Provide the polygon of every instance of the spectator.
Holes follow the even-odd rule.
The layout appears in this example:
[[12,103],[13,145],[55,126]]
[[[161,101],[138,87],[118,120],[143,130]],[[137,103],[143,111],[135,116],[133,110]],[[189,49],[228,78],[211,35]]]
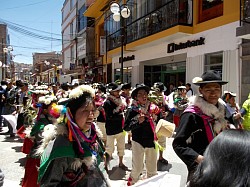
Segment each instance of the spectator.
[[243,123],[243,128],[246,130],[250,130],[250,92],[248,98],[245,102],[244,102],[242,106],[241,113],[244,118]]
[[225,95],[221,98],[224,98],[226,110],[226,119],[229,121],[231,128],[237,128],[242,129],[242,123],[243,121],[241,116],[240,109],[239,105],[235,102],[236,93],[225,91],[224,94]]
[[220,72],[214,71],[207,71],[202,74],[201,78],[197,77],[193,79],[193,83],[199,86],[199,91],[201,94],[194,97],[190,100],[190,104],[185,110],[181,117],[179,126],[177,130],[175,138],[172,144],[175,152],[182,160],[186,165],[188,169],[188,181],[193,173],[196,167],[203,159],[203,154],[206,148],[209,144],[222,130],[226,129],[227,125],[227,121],[225,119],[225,109],[224,102],[220,98],[221,96],[222,86],[228,82],[221,80]]
[[204,159],[198,166],[192,178],[188,187],[225,187],[250,187],[250,174],[249,170],[250,156],[250,142],[249,144],[250,136],[250,132],[243,130],[232,130],[226,130],[219,134],[210,144],[207,148],[204,154]]
[[190,97],[194,95],[194,93],[191,87],[191,85],[192,84],[188,83],[186,85],[186,93],[187,91],[186,96],[189,97]]
[[0,131],[2,130],[3,120],[3,116],[2,118],[5,103],[6,97],[6,83],[5,81],[1,81],[0,90]]

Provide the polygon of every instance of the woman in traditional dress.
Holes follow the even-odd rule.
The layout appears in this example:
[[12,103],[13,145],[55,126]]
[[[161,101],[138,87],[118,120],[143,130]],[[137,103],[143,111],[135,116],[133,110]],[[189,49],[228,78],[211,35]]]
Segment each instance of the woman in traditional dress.
[[93,121],[97,115],[94,100],[95,93],[94,89],[86,85],[81,85],[71,91],[68,99],[64,99],[62,104],[66,105],[68,109],[63,109],[66,113],[58,124],[50,128],[44,132],[44,141],[39,151],[43,151],[41,159],[41,165],[39,169],[39,175],[38,180],[42,187],[55,186],[69,186],[82,187],[86,186],[97,187],[104,187],[109,186],[105,177],[104,176],[105,171],[104,168],[104,164],[101,164],[103,159],[104,149],[103,145],[99,137],[101,133],[99,134]]
[[43,97],[39,97],[38,103],[39,103],[39,110],[36,121],[32,128],[30,134],[29,132],[29,136],[25,137],[30,139],[29,140],[33,142],[33,145],[27,156],[27,161],[26,161],[24,178],[22,182],[22,187],[35,187],[41,186],[37,183],[38,173],[38,169],[37,169],[40,165],[40,156],[36,154],[36,151],[42,142],[42,138],[43,138],[42,134],[44,129],[46,125],[51,124],[53,124],[54,120],[54,118],[50,115],[50,111],[52,107],[53,104],[57,101],[56,97],[52,96],[41,96]]

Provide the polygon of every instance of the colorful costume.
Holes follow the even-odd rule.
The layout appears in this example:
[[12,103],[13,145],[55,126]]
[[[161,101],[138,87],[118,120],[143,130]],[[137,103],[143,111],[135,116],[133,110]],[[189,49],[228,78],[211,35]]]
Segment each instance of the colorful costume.
[[51,127],[46,134],[45,131],[45,137],[43,145],[40,149],[45,148],[42,155],[41,160],[41,165],[39,171],[39,175],[38,179],[42,186],[72,186],[79,187],[87,186],[100,187],[98,186],[104,187],[109,186],[103,174],[105,171],[99,168],[102,158],[104,152],[104,148],[98,136],[95,125],[92,123],[91,129],[87,132],[83,133],[73,121],[69,111],[67,113],[67,119],[65,116],[64,122],[58,124],[55,128]]
[[41,143],[43,136],[42,138],[42,133],[45,126],[52,123],[52,120],[49,119],[48,116],[41,114],[40,119],[37,121],[35,123],[30,133],[30,135],[29,140],[30,138],[33,142],[33,145],[31,149],[29,154],[27,155],[27,159],[25,167],[25,173],[24,178],[22,182],[22,187],[37,187],[41,186],[37,183],[38,173],[38,168],[40,165],[40,156],[36,154],[36,151],[39,146]]
[[[159,118],[160,113],[160,109],[154,104],[149,101],[142,107],[137,101],[133,100],[131,107],[127,111],[126,116],[125,125],[124,129],[127,131],[132,130],[132,170],[128,182],[128,186],[129,186],[137,182],[141,173],[143,169],[144,159],[144,154],[146,161],[147,177],[151,177],[157,174],[157,152],[155,148],[156,147],[155,143],[157,143],[157,139],[155,131],[156,122]],[[141,114],[145,115],[146,119],[140,125],[138,119]]]
[[181,117],[180,124],[173,142],[173,148],[176,153],[182,160],[186,165],[190,174],[188,175],[192,174],[197,164],[195,160],[199,155],[203,155],[205,150],[208,145],[217,134],[227,127],[227,122],[224,118],[225,114],[225,108],[223,104],[223,101],[219,99],[218,103],[218,107],[205,101],[202,97],[198,96],[190,97],[190,104],[184,112]]

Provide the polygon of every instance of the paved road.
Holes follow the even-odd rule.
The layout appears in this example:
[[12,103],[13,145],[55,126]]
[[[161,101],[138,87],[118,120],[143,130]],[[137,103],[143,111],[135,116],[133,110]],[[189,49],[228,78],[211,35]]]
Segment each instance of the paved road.
[[[24,171],[25,157],[26,155],[21,152],[22,142],[19,138],[9,138],[6,132],[8,130],[5,126],[2,132],[0,132],[0,167],[3,171],[5,175],[4,187],[18,187],[21,179],[24,175]],[[167,185],[165,186],[178,187],[185,187],[185,182],[187,175],[187,170],[183,162],[177,157],[172,148],[171,144],[174,139],[171,138],[167,140],[167,146],[164,152],[164,156],[169,162],[168,166],[164,165],[158,164],[159,175],[155,177],[155,181],[156,180],[164,178],[172,185]],[[127,181],[126,180],[129,175],[129,171],[124,171],[118,168],[118,158],[114,152],[113,157],[115,158],[111,160],[109,170],[110,168],[109,175],[111,182],[111,186],[118,187],[122,187],[126,186]],[[124,163],[131,169],[132,165],[131,164],[131,157],[132,153],[127,144],[127,148],[125,152]],[[142,183],[146,181],[141,181],[138,185]]]

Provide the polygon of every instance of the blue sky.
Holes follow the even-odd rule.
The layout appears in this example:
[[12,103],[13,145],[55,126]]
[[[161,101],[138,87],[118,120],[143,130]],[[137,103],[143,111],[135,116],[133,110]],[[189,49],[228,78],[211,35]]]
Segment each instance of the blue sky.
[[[50,38],[57,38],[61,39],[61,11],[64,1],[65,0],[0,0],[0,21],[3,20],[10,22],[19,28],[24,28],[21,26],[25,26],[24,29],[32,32],[36,34]],[[13,30],[9,28],[10,43],[13,47],[13,51],[12,54],[15,55],[14,61],[24,63],[32,63],[32,53],[36,52],[40,52],[61,51],[61,41],[51,41],[50,39],[44,40],[21,34],[18,29]],[[30,28],[37,29],[32,31]],[[44,31],[46,32],[39,32]]]

